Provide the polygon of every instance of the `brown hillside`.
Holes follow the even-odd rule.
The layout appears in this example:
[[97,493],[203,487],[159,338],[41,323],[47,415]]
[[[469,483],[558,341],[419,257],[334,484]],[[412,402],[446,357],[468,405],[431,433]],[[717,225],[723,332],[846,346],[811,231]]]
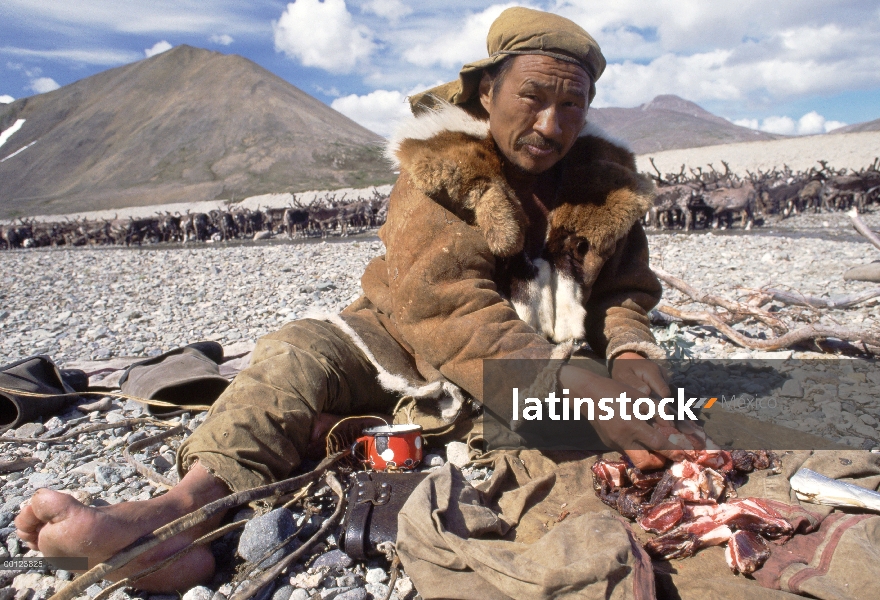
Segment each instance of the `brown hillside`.
[[588,119],[612,135],[628,142],[636,154],[683,148],[690,148],[731,143],[780,139],[787,136],[771,134],[738,126],[701,108],[696,104],[674,95],[661,95],[646,104],[633,108],[590,108]]
[[180,46],[154,57],[94,75],[61,88],[0,107],[0,130],[6,130],[20,118],[26,123],[0,148],[0,217],[56,213],[249,196],[264,193],[365,186],[393,181],[393,174],[379,152],[380,137],[247,59],[186,46]]
[[872,121],[854,124],[833,130],[828,133],[835,134],[880,131],[880,118]]

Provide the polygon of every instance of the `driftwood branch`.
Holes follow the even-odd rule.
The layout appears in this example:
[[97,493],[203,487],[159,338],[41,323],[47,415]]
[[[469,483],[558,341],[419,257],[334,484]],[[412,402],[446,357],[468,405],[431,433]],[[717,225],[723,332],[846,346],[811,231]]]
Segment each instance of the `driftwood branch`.
[[298,549],[256,577],[249,580],[250,584],[233,594],[229,600],[248,600],[258,593],[267,585],[273,581],[287,568],[298,560],[319,540],[325,537],[331,528],[342,515],[345,505],[345,495],[342,486],[333,473],[328,473],[326,479],[327,483],[338,497],[336,507],[330,518],[326,520],[320,529]]
[[332,465],[345,456],[345,451],[326,458],[312,471],[293,478],[229,495],[179,518],[147,535],[140,538],[113,556],[78,577],[65,587],[53,595],[50,600],[72,600],[92,584],[96,583],[110,573],[126,565],[137,557],[165,541],[226,511],[242,504],[288,493],[318,478]]
[[168,557],[162,561],[119,582],[125,581],[130,584],[158,571],[172,563],[191,551],[198,547],[211,542],[227,533],[245,525],[248,521],[246,518],[220,527],[197,539],[189,545]]
[[5,436],[0,436],[0,443],[11,443],[15,444],[26,443],[45,443],[49,444],[66,442],[83,434],[90,433],[103,430],[130,427],[140,424],[148,424],[165,427],[172,427],[172,424],[149,417],[140,417],[136,418],[126,419],[113,423],[97,423],[74,429],[66,433],[59,436],[48,438],[20,438]]
[[765,295],[767,299],[790,305],[803,306],[815,308],[837,309],[848,308],[880,296],[880,288],[854,294],[844,295],[835,295],[828,298],[823,298],[800,293],[769,288],[765,290],[757,290],[757,293]]
[[5,474],[24,470],[42,462],[41,460],[35,457],[18,457],[11,459],[4,459],[0,460],[0,474]]
[[735,315],[745,315],[750,316],[766,324],[777,333],[782,333],[788,330],[787,326],[777,317],[759,308],[728,299],[712,294],[703,293],[697,290],[682,280],[657,267],[652,267],[654,272],[662,281],[684,293],[697,302],[720,307]]
[[771,339],[765,340],[747,337],[731,327],[716,315],[710,312],[686,311],[666,305],[657,306],[658,311],[686,322],[714,326],[731,341],[745,348],[769,351],[787,348],[802,342],[829,338],[833,338],[853,343],[862,343],[880,351],[880,335],[872,333],[839,327],[833,327],[818,325],[808,325]]
[[178,482],[160,474],[153,469],[135,459],[131,453],[154,445],[160,441],[177,434],[182,434],[185,430],[184,426],[180,425],[144,439],[136,441],[123,449],[123,458],[140,474],[152,481],[167,487],[173,487]]
[[880,236],[871,231],[865,222],[860,217],[856,208],[854,208],[846,213],[853,223],[854,228],[872,244],[878,249],[880,249]]

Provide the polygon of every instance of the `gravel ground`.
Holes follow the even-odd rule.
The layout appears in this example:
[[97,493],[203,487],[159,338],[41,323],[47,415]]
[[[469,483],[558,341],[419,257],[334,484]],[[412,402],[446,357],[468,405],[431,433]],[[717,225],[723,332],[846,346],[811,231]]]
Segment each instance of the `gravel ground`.
[[[311,310],[338,311],[358,296],[360,274],[369,259],[383,251],[377,238],[363,238],[353,241],[174,248],[37,250],[0,252],[0,365],[37,353],[46,353],[62,365],[81,360],[153,355],[203,338],[227,345],[252,340]],[[842,281],[845,269],[880,258],[880,253],[852,233],[844,214],[800,216],[750,232],[656,233],[649,235],[654,263],[699,289],[734,299],[738,288],[781,287],[816,295],[848,294],[874,288],[875,284]],[[0,476],[0,559],[30,553],[19,543],[9,523],[22,503],[39,487],[70,490],[83,501],[104,504],[151,498],[165,491],[135,472],[122,458],[122,447],[161,429],[140,424],[134,428],[122,426],[80,436],[66,444],[0,443],[2,457],[33,457],[40,462],[25,470]],[[776,421],[857,447],[877,446],[878,404],[858,402],[858,393],[872,395],[880,384],[875,362],[851,361],[868,369],[849,369],[847,379],[819,389],[806,381]],[[389,575],[383,562],[356,564],[334,549],[334,539],[314,550],[318,558],[278,580],[259,600],[304,600],[313,596],[346,600],[385,597]],[[241,560],[228,558],[234,554],[259,557],[259,548],[269,548],[294,526],[303,528],[303,536],[318,529],[332,508],[334,495],[327,488],[314,495],[315,515],[296,505],[285,514],[270,513],[260,526],[249,526],[250,532],[230,534],[215,543],[214,550],[226,559],[212,584],[190,590],[183,600],[223,600],[231,593],[230,576]],[[696,358],[813,358],[827,355],[802,350],[769,354],[745,350],[725,341],[712,327],[657,326],[654,331],[670,353],[683,350]],[[24,425],[16,436],[56,436],[81,423],[114,423],[143,414],[139,405],[131,402],[88,402],[44,422]],[[0,571],[0,600],[38,600],[48,597],[72,576],[68,573]],[[877,298],[852,309],[823,311],[822,321],[860,329],[880,330],[880,311]],[[159,471],[170,472],[179,438],[135,456]],[[404,575],[397,581],[393,598],[415,598],[412,582]],[[191,432],[204,419],[204,413],[173,418]],[[679,292],[666,290],[665,300],[676,305],[685,300]],[[119,589],[112,600],[150,595]],[[448,448],[448,458],[457,464],[463,448]],[[489,472],[471,469],[467,477],[483,480]],[[865,216],[874,229],[880,228],[880,214]],[[425,463],[442,465],[444,448]],[[82,598],[93,598],[102,588],[96,584]],[[153,596],[151,600],[174,600],[173,596]]]

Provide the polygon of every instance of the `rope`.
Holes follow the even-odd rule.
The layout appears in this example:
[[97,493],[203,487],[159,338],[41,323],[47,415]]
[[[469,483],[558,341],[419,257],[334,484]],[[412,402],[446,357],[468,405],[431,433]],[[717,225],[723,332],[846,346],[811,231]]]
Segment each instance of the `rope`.
[[39,398],[51,398],[80,397],[85,395],[100,396],[112,396],[140,402],[147,405],[163,407],[178,408],[185,407],[185,411],[205,411],[211,409],[210,405],[201,405],[197,404],[189,405],[185,405],[175,404],[160,400],[143,398],[119,392],[89,391],[55,394],[46,394],[19,390],[7,388],[0,386],[0,392],[17,396]]

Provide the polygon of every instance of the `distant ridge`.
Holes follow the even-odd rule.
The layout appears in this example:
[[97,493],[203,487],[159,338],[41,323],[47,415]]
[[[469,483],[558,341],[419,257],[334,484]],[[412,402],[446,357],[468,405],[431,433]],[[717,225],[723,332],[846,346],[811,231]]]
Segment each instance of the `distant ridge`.
[[6,131],[22,118],[25,122],[0,148],[0,217],[33,215],[246,197],[265,193],[366,186],[391,182],[395,177],[379,151],[382,138],[247,59],[182,45],[151,58],[103,72],[50,92],[0,105],[0,131]]
[[854,124],[846,126],[828,132],[832,134],[847,133],[856,133],[863,132],[880,131],[880,118],[872,121]]
[[590,108],[588,120],[604,129],[612,135],[628,142],[636,154],[750,141],[762,141],[780,139],[787,137],[754,130],[736,125],[703,109],[699,105],[674,95],[659,95],[649,102],[634,108]]

